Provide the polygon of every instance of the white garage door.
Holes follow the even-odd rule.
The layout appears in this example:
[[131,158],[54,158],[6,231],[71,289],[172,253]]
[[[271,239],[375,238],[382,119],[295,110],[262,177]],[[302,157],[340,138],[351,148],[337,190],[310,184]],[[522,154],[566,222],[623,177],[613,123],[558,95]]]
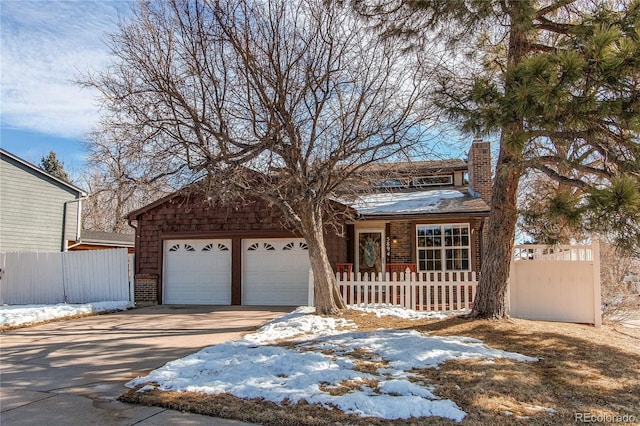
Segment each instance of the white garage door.
[[303,239],[291,238],[287,239],[243,239],[243,305],[276,305],[291,306],[306,305],[308,296],[308,279],[310,265],[307,246]]
[[168,304],[227,305],[231,305],[231,240],[225,239],[210,240],[168,240],[164,241],[163,298],[163,303]]

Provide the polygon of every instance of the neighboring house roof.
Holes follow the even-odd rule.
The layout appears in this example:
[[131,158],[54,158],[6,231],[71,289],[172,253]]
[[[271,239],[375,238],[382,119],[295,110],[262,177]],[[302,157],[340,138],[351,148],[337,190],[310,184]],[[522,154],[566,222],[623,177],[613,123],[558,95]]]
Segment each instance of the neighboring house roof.
[[116,245],[125,247],[134,246],[135,238],[135,234],[125,234],[105,232],[98,231],[82,230],[81,233],[81,241],[88,244],[107,245]]
[[429,190],[394,192],[381,192],[361,194],[353,198],[340,200],[345,204],[351,206],[363,217],[374,217],[378,218],[404,216],[422,216],[426,214],[488,214],[490,209],[484,200],[473,196],[466,191],[459,189],[434,189]]
[[372,163],[362,170],[366,172],[378,173],[383,172],[388,172],[392,171],[397,173],[417,171],[417,170],[427,172],[448,171],[455,170],[466,171],[468,167],[468,163],[466,161],[459,159],[447,159],[443,160],[424,161],[406,162],[378,163]]
[[81,197],[87,196],[87,192],[84,190],[68,182],[54,176],[50,174],[29,162],[1,148],[0,149],[0,154],[9,158],[16,162],[20,163],[27,168],[32,170],[46,179],[62,185],[78,193]]

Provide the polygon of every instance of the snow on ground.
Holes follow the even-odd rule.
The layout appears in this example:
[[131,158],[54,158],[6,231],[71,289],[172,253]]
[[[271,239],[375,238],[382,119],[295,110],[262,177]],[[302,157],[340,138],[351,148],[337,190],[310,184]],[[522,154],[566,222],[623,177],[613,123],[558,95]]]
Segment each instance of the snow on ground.
[[57,319],[79,315],[121,310],[125,310],[130,307],[134,307],[132,303],[127,301],[106,301],[81,304],[66,304],[44,305],[6,305],[0,306],[0,326],[16,326],[48,321]]
[[353,305],[348,307],[351,309],[374,314],[378,317],[387,316],[391,316],[403,319],[417,320],[420,319],[443,319],[448,317],[466,314],[470,312],[470,310],[462,310],[446,312],[436,311],[417,311],[398,306],[389,305],[387,306],[374,306],[370,305],[366,306],[362,305]]
[[[430,336],[414,330],[379,330],[372,332],[358,332],[355,324],[339,319],[314,315],[312,308],[300,308],[293,312],[268,323],[256,332],[241,339],[209,347],[184,358],[173,361],[143,377],[139,377],[127,383],[127,387],[149,389],[151,384],[164,391],[186,391],[210,394],[228,393],[241,398],[261,398],[278,403],[288,400],[293,403],[302,400],[366,417],[379,417],[389,419],[435,416],[461,421],[466,414],[455,402],[439,398],[431,392],[436,388],[428,383],[416,382],[416,376],[409,371],[416,368],[436,368],[444,361],[458,359],[486,359],[507,358],[519,361],[533,362],[538,360],[518,354],[489,348],[479,340],[465,337],[446,337]],[[374,362],[385,361],[376,372],[359,368],[363,359]],[[294,346],[277,346],[273,344],[283,339],[296,342]],[[344,386],[346,393],[329,391]]]

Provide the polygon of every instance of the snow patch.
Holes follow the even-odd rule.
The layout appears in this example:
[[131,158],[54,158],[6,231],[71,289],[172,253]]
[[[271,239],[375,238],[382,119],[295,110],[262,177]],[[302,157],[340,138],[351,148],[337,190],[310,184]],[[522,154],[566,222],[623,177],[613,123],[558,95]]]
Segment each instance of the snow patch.
[[[154,383],[160,391],[187,391],[213,394],[228,393],[240,398],[261,398],[277,403],[287,400],[294,404],[301,400],[365,417],[379,417],[387,419],[401,419],[435,416],[461,421],[467,414],[452,401],[441,399],[433,394],[434,386],[409,381],[412,369],[433,368],[448,360],[477,358],[482,359],[507,358],[522,361],[536,361],[536,359],[519,354],[489,348],[479,340],[466,337],[442,337],[425,335],[413,330],[380,330],[373,332],[357,332],[355,325],[341,319],[313,315],[313,308],[300,308],[293,312],[266,324],[255,333],[238,340],[209,347],[186,357],[170,362],[146,375],[130,381],[125,385],[134,388]],[[372,362],[379,362],[379,371],[362,372],[357,369],[364,352]],[[331,395],[328,390],[342,386],[345,382],[351,384],[347,393],[340,395]],[[272,344],[283,339],[293,341],[296,345],[284,347]]]
[[6,305],[0,306],[0,326],[16,326],[48,321],[78,315],[104,312],[125,310],[135,305],[131,302],[127,301],[105,301],[103,302],[95,302],[83,304],[63,304],[47,305],[43,304],[35,305]]
[[390,306],[374,306],[354,305],[349,307],[349,309],[375,314],[376,317],[389,316],[404,319],[416,320],[423,319],[444,319],[448,317],[468,314],[471,310],[462,310],[446,312],[436,311],[417,311],[398,306],[388,305]]
[[441,202],[446,199],[459,198],[464,197],[463,193],[457,190],[433,190],[429,191],[403,192],[395,192],[373,193],[359,195],[357,199],[352,201],[342,200],[340,201],[352,207],[362,214],[408,213],[428,212],[437,210]]

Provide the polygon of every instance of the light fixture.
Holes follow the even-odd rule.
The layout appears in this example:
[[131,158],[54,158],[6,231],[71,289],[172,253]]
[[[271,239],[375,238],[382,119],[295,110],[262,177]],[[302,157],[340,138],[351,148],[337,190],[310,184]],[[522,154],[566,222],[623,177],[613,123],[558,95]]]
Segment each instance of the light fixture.
[[397,236],[393,236],[392,238],[392,242],[393,244],[397,244],[398,243],[398,239]]

